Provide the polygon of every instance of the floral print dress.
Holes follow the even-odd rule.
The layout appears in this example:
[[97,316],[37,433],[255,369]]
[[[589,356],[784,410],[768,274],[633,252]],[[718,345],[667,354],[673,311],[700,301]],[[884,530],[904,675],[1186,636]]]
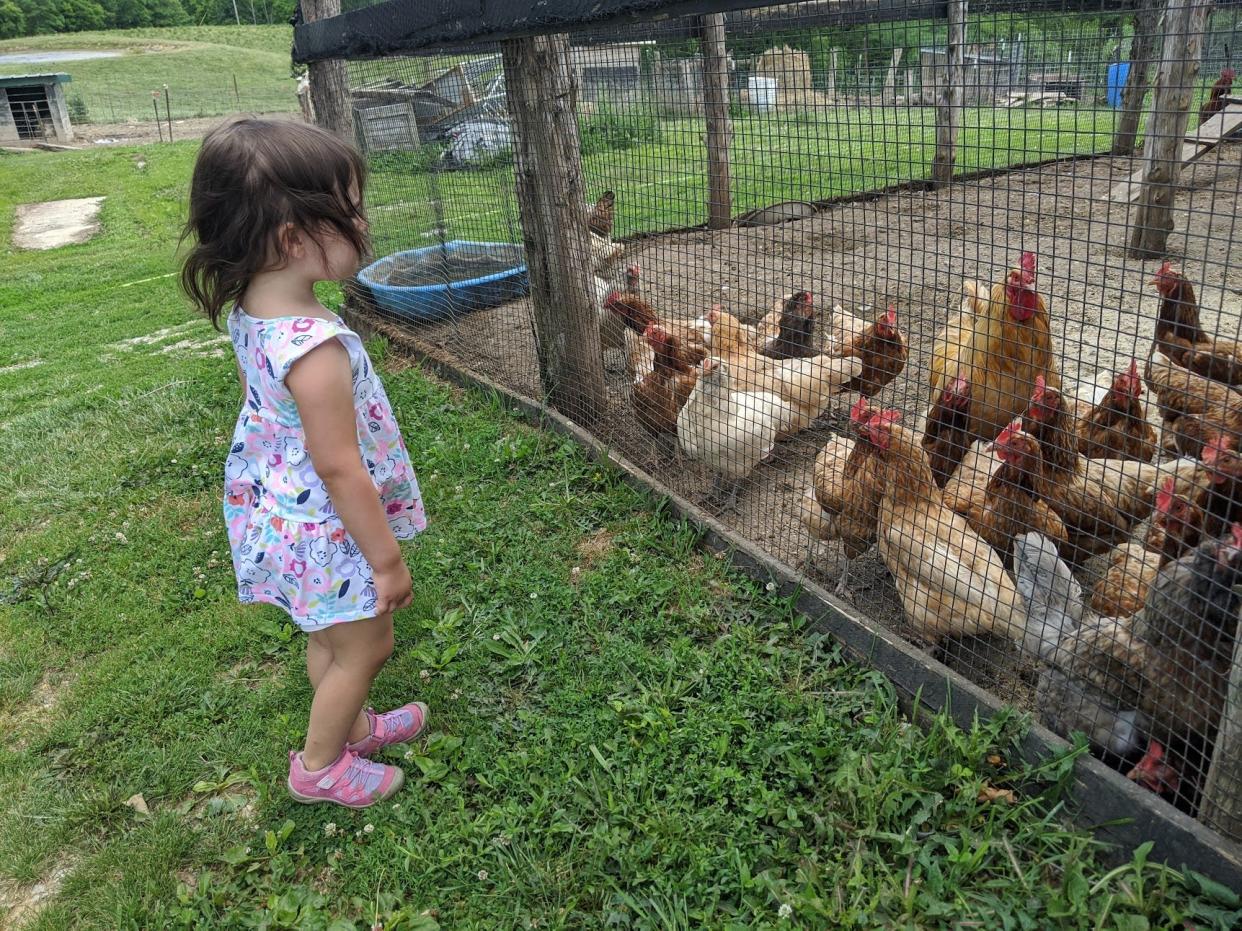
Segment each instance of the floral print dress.
[[302,630],[312,632],[339,623],[373,617],[377,598],[370,565],[344,527],[308,455],[301,419],[284,379],[297,359],[329,339],[339,339],[350,359],[360,458],[369,472],[396,539],[410,539],[425,528],[426,521],[416,477],[386,394],[359,337],[340,320],[311,317],[254,318],[237,308],[229,315],[228,328],[244,379],[245,398],[226,463],[224,512],[241,601],[270,603],[282,607]]

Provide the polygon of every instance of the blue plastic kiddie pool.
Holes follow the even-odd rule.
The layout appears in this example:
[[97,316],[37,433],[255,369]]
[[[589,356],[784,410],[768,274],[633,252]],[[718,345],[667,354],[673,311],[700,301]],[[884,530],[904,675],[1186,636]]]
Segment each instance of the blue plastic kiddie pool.
[[418,322],[437,321],[497,305],[525,295],[530,287],[522,246],[509,243],[495,243],[454,240],[443,244],[395,253],[380,259],[359,272],[358,279],[369,288],[381,309],[401,318]]

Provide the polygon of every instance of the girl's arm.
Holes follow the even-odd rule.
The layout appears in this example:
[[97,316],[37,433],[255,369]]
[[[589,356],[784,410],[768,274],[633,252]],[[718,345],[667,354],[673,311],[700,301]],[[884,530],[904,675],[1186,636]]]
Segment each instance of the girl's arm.
[[358,441],[349,356],[339,340],[329,339],[296,361],[284,380],[296,403],[305,433],[308,453],[346,529],[372,567],[377,595],[376,615],[384,615],[408,605],[412,598],[410,576],[374,485],[362,461]]

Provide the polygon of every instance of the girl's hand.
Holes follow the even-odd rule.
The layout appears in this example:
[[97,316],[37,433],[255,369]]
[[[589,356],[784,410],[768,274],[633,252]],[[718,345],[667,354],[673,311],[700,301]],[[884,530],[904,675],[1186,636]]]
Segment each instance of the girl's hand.
[[390,614],[409,605],[412,600],[412,580],[408,569],[403,561],[399,561],[390,569],[374,571],[373,580],[377,594],[376,615],[381,616]]

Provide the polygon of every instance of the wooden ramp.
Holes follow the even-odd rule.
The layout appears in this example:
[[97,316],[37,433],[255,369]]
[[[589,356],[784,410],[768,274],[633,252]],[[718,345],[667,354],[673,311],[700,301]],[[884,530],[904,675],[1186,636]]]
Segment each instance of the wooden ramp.
[[[1181,152],[1181,163],[1183,167],[1197,161],[1242,125],[1242,97],[1225,97],[1226,106],[1186,137]],[[1134,201],[1141,189],[1144,169],[1140,169],[1129,178],[1114,187],[1101,199],[1108,201],[1125,203]]]

